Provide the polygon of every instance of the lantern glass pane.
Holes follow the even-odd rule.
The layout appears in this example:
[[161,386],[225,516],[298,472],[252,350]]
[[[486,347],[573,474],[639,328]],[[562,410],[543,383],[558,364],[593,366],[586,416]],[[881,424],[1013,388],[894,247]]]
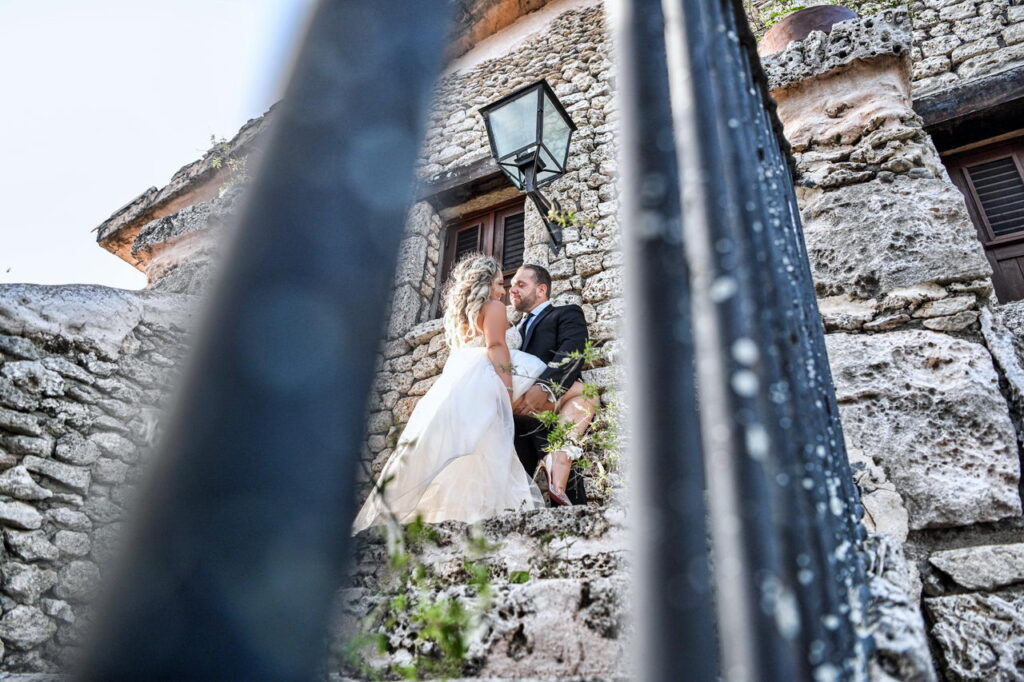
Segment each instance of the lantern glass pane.
[[[551,152],[555,166],[564,171],[571,133],[571,128],[551,99],[548,93],[544,92],[544,101],[542,139],[544,144]],[[545,162],[550,163],[546,157]]]
[[530,90],[519,97],[506,103],[488,114],[488,118],[495,148],[499,159],[527,145],[534,143],[537,137],[537,90]]
[[515,164],[510,163],[500,164],[501,168],[511,181],[515,187],[521,191],[524,189],[524,179],[520,170]]

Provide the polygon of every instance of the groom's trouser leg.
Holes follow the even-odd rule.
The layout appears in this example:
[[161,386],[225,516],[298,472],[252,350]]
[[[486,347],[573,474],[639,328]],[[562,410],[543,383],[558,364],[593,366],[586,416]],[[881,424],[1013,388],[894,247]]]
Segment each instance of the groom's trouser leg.
[[[543,448],[544,433],[539,422],[532,417],[514,416],[515,431],[514,445],[519,459],[528,475],[533,476]],[[538,434],[542,437],[539,446],[537,439]]]

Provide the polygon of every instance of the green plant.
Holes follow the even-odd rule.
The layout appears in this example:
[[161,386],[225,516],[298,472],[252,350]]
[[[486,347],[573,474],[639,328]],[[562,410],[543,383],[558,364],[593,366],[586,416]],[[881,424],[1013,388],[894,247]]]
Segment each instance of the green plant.
[[596,221],[581,216],[577,211],[571,210],[559,211],[555,209],[551,209],[547,215],[547,219],[557,224],[562,228],[573,227],[593,229],[596,225]]
[[208,153],[211,155],[210,162],[212,168],[219,170],[226,166],[228,170],[227,178],[219,189],[219,196],[223,196],[231,187],[241,185],[251,180],[248,170],[248,156],[236,156],[232,154],[233,148],[226,139],[211,135],[210,139],[212,147]]
[[[574,433],[574,423],[567,421],[562,421],[560,415],[554,410],[543,411],[535,416],[546,433],[545,452],[552,452],[564,449],[567,445],[576,445],[583,449],[585,456],[577,459],[574,465],[580,473],[591,480],[602,493],[607,494],[612,486],[611,473],[617,471],[619,460],[619,443],[618,434],[619,412],[617,404],[609,398],[602,407],[599,403],[589,427],[582,435]],[[589,340],[581,350],[572,352],[559,362],[551,365],[557,367],[566,367],[568,371],[577,367],[592,368],[607,360],[607,352]],[[601,395],[601,388],[593,383],[584,381],[582,395],[596,401]],[[557,397],[565,391],[556,382],[550,382],[550,387]]]

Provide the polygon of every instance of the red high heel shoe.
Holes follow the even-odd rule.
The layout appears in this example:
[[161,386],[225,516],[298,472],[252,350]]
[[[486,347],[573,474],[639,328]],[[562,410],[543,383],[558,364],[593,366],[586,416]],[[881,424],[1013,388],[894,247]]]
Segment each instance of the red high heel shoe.
[[566,495],[564,491],[559,491],[553,484],[553,453],[549,453],[539,462],[535,476],[535,480],[541,490],[542,494],[546,496],[552,506],[572,506],[573,504]]

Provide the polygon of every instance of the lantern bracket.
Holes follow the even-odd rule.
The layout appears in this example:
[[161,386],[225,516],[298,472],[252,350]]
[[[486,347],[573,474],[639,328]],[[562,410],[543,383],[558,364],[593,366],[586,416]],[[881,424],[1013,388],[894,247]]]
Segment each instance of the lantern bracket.
[[561,214],[561,206],[557,199],[550,199],[544,195],[536,185],[535,178],[538,171],[543,170],[545,166],[542,158],[538,156],[535,150],[531,150],[516,156],[516,165],[520,168],[524,182],[523,190],[532,201],[537,209],[546,227],[550,237],[549,246],[553,254],[557,255],[563,243],[562,227],[551,218],[552,214]]

